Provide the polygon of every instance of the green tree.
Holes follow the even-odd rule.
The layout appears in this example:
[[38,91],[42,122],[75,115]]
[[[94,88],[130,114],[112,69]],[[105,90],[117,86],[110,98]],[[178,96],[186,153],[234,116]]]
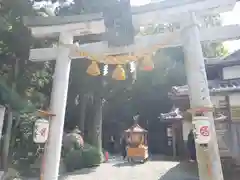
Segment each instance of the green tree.
[[126,125],[130,126],[129,125],[134,122],[131,121],[132,117],[138,113],[140,114],[140,123],[147,123],[142,121],[154,119],[158,116],[160,112],[164,112],[168,111],[171,107],[171,103],[168,99],[168,92],[171,90],[172,86],[185,84],[186,82],[183,61],[183,55],[182,50],[179,46],[179,48],[172,48],[164,49],[157,51],[153,58],[155,66],[153,70],[149,72],[145,72],[137,69],[137,78],[136,82],[125,91],[121,91],[118,95],[112,98],[106,105],[106,109],[104,116],[110,119],[115,119],[120,124],[124,121],[125,125],[120,125],[124,128],[127,128]]
[[[84,131],[85,123],[86,107],[88,103],[92,115],[86,122],[86,132],[88,132],[84,137],[88,142],[97,147],[100,152],[102,149],[102,134],[102,115],[105,108],[105,104],[112,101],[111,99],[117,94],[122,91],[132,83],[131,76],[129,73],[128,80],[121,82],[117,82],[112,79],[111,72],[116,66],[109,67],[109,74],[105,76],[101,75],[102,76],[95,77],[89,76],[86,72],[87,67],[90,65],[91,61],[82,59],[72,61],[72,67],[71,71],[68,98],[67,116],[71,119],[76,119],[72,126],[72,129],[77,123],[80,127],[81,131],[85,132]],[[100,64],[101,70],[103,74],[103,64]],[[86,99],[81,102],[84,95]],[[129,72],[126,68],[127,74]]]
[[[222,43],[215,43],[209,42],[205,42],[202,44],[203,48],[204,57],[209,58],[220,57],[224,56],[228,54],[228,50],[226,49]],[[221,26],[222,24],[220,15],[218,14],[219,15],[206,16],[203,20],[203,26],[207,28],[217,26]]]
[[[25,0],[17,1],[18,2],[13,1],[3,0],[1,8],[1,16],[4,17],[8,25],[8,28],[3,29],[0,32],[0,53],[1,59],[0,66],[1,80],[2,84],[11,87],[14,82],[13,90],[17,93],[22,97],[26,97],[27,99],[32,98],[32,100],[35,104],[39,101],[38,107],[42,105],[43,101],[43,95],[41,90],[45,85],[50,83],[51,72],[52,66],[48,63],[33,63],[28,61],[29,51],[30,48],[33,43],[29,30],[23,25],[22,20],[22,16],[33,14],[32,7],[29,1]],[[1,97],[6,100],[10,98]]]
[[[30,34],[29,30],[22,24],[22,17],[29,15],[36,15],[29,0],[21,0],[17,1],[9,0],[2,0],[0,10],[0,63],[0,104],[7,106],[9,118],[5,122],[7,125],[4,143],[4,155],[5,163],[7,160],[7,156],[9,147],[10,135],[12,135],[12,142],[11,147],[16,146],[15,137],[19,136],[19,132],[23,133],[23,137],[32,133],[32,127],[28,129],[32,124],[32,120],[26,117],[26,112],[34,112],[37,108],[41,108],[48,103],[49,89],[47,86],[51,83],[52,67],[50,63],[33,63],[28,61],[30,47],[35,43]],[[25,143],[26,138],[23,138],[21,142]],[[13,117],[9,116],[13,113]],[[6,169],[6,162],[5,167]]]

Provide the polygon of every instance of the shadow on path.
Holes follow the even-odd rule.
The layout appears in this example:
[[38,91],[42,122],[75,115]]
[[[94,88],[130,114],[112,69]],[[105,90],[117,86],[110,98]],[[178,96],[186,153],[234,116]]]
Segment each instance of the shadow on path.
[[224,179],[229,180],[239,180],[240,178],[240,169],[235,169],[234,167],[231,169],[227,170],[223,170],[224,178]]
[[125,167],[130,166],[134,167],[135,166],[143,164],[141,163],[136,162],[132,162],[122,161],[124,162],[119,162],[113,165],[115,167]]
[[183,159],[175,158],[171,157],[171,156],[157,155],[152,155],[149,157],[149,161],[166,161],[164,162],[168,161],[166,162],[173,162],[180,161]]
[[94,167],[90,168],[86,168],[79,170],[74,171],[66,173],[64,173],[64,176],[74,175],[87,174],[91,173],[96,171],[97,167]]
[[160,177],[159,180],[199,180],[197,170],[197,164],[193,163],[185,162],[180,162],[179,164],[172,168],[167,172]]

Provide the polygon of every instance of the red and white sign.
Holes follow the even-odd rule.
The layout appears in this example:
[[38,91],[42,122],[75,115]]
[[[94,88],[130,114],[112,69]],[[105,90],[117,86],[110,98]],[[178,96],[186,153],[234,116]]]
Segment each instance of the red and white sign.
[[201,136],[209,136],[210,135],[209,130],[209,126],[203,126],[200,128],[200,132]]
[[33,141],[36,143],[45,143],[47,141],[49,130],[49,122],[47,120],[43,119],[39,119],[37,120],[36,121],[34,127]]
[[201,116],[197,116],[193,118],[194,131],[195,137],[195,142],[198,144],[208,144],[210,140],[211,136],[211,125],[208,117]]

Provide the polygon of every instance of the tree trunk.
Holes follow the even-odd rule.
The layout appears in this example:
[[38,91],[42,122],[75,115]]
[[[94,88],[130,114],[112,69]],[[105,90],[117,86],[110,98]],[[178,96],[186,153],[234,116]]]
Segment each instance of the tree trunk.
[[[4,120],[5,114],[5,110],[6,108],[4,106],[0,105],[0,150],[2,153],[2,141],[3,143],[2,138],[2,132]],[[3,166],[1,161],[0,163],[0,178],[2,178],[3,174]],[[1,156],[2,158],[2,155]]]
[[5,172],[7,172],[8,168],[8,158],[9,148],[11,137],[12,122],[13,122],[12,110],[9,106],[7,110],[8,112],[7,127],[5,136],[4,137],[3,151],[2,156],[2,163],[4,171]]
[[84,136],[85,128],[85,119],[86,115],[87,99],[88,99],[86,94],[82,94],[84,95],[81,95],[80,102],[79,107],[80,105],[79,109],[80,107],[80,114],[79,125],[78,123],[79,127],[80,131],[81,131],[83,136]]
[[5,112],[5,107],[1,105],[0,106],[0,139],[2,136],[2,132],[4,120]]
[[84,128],[85,128],[84,141],[90,143],[88,144],[93,144],[92,141],[92,137],[93,127],[92,127],[94,115],[93,97],[93,94],[91,94],[91,100],[89,96],[88,98],[88,101],[86,109],[85,123]]
[[103,100],[99,93],[95,93],[93,102],[94,112],[93,122],[92,127],[93,127],[92,138],[92,143],[98,150],[101,155],[102,153],[102,116],[103,104]]

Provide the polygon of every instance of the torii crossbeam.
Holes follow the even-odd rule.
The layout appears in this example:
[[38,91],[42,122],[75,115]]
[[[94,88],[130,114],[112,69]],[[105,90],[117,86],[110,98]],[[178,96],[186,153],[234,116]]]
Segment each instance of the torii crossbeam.
[[[144,36],[139,36],[135,38],[135,43],[127,47],[109,48],[106,42],[102,42],[86,44],[81,45],[78,47],[74,45],[66,45],[66,47],[70,47],[71,51],[69,55],[71,59],[77,59],[81,57],[80,52],[87,52],[97,57],[96,60],[102,63],[109,64],[104,60],[105,56],[112,55],[127,53],[135,52],[135,53],[158,45],[162,48],[181,46],[182,45],[181,36],[181,31],[179,30],[175,32]],[[227,25],[229,26],[206,28],[200,28],[200,40],[203,42],[222,42],[230,40],[235,40],[240,38],[240,25]],[[29,59],[32,61],[39,61],[56,60],[58,52],[58,47],[54,48],[49,48],[31,49]]]
[[[198,17],[214,14],[220,13],[232,10],[235,5],[236,0],[166,0],[156,3],[152,3],[145,5],[137,7],[132,7],[133,22],[135,29],[139,29],[140,26],[145,26],[149,24],[161,24],[175,22],[180,22],[182,15],[188,12],[195,12]],[[32,34],[35,37],[41,38],[50,37],[58,37],[60,32],[69,31],[74,35],[72,36],[83,34],[97,34],[105,31],[103,16],[100,12],[99,14],[92,14],[60,17],[56,16],[43,18],[44,17],[27,17],[24,19],[24,23],[31,28]]]

